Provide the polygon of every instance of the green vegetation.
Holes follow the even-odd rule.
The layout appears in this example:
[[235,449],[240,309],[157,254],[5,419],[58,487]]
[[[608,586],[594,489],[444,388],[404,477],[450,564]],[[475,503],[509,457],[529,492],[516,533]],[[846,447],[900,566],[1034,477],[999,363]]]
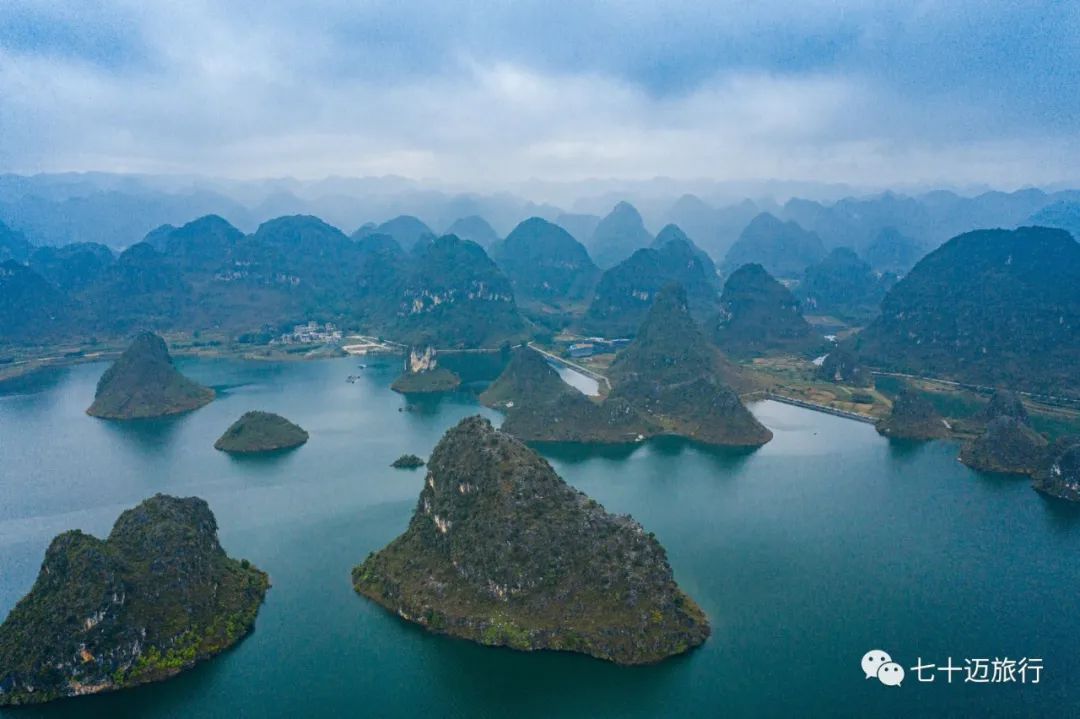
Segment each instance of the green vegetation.
[[949,426],[930,401],[921,393],[910,391],[903,391],[895,400],[890,415],[876,423],[877,432],[890,438],[924,440],[944,438],[949,435]]
[[387,335],[405,343],[430,343],[440,347],[497,347],[504,342],[524,339],[528,334],[524,320],[518,311],[511,283],[479,245],[453,236],[443,236],[416,250],[419,254],[406,274],[399,292],[394,299],[393,315],[387,321]]
[[1080,245],[1063,230],[1028,227],[1015,230],[982,230],[957,236],[921,260],[883,299],[880,318],[852,339],[851,346],[865,363],[885,369],[979,385],[998,386],[1048,395],[1080,396],[1077,369],[1080,365],[1080,344],[1075,340],[1080,329]]
[[799,304],[788,289],[776,280],[759,264],[746,264],[734,271],[725,282],[720,301],[720,311],[709,324],[713,342],[729,356],[742,358],[774,354],[811,354],[822,350],[827,344],[823,337],[815,332],[803,317]]
[[143,332],[136,336],[131,345],[102,376],[98,383],[94,401],[86,412],[93,416],[110,419],[130,419],[156,417],[186,412],[205,405],[213,399],[215,392],[186,378],[174,367],[164,340],[153,333]]
[[399,469],[415,469],[425,465],[425,460],[414,454],[403,454],[394,461],[391,465],[391,467]]
[[541,457],[480,417],[472,417],[447,432],[431,456],[429,477],[407,530],[384,549],[373,554],[352,571],[355,591],[431,631],[521,650],[553,649],[579,652],[623,664],[653,663],[701,644],[710,632],[704,613],[676,585],[663,548],[632,519],[608,514],[600,505],[566,484]]
[[881,229],[871,242],[866,246],[862,254],[871,267],[879,271],[902,275],[909,271],[926,252],[918,241],[901,233],[893,227],[886,227]]
[[492,246],[491,253],[493,259],[512,282],[517,300],[523,304],[530,302],[558,306],[563,303],[580,301],[589,298],[600,275],[599,269],[593,264],[585,247],[559,226],[534,216],[522,222],[502,241]]
[[297,447],[307,442],[309,436],[307,432],[297,425],[276,414],[262,411],[249,411],[232,424],[214,444],[215,449],[231,453],[243,454],[267,452]]
[[525,441],[555,441],[599,443],[627,443],[659,435],[679,435],[707,444],[758,447],[773,436],[744,407],[730,384],[747,382],[736,368],[727,363],[705,339],[690,316],[685,293],[679,285],[672,285],[661,292],[633,342],[615,357],[608,376],[614,388],[604,400],[596,403],[564,383],[539,354],[527,349],[518,350],[504,373],[481,397],[482,402],[507,412],[503,430]]
[[422,394],[448,392],[458,389],[461,383],[460,377],[450,370],[443,367],[437,367],[433,369],[416,372],[405,372],[392,383],[391,389],[402,394]]
[[804,307],[808,313],[835,316],[857,323],[872,319],[878,312],[878,307],[887,290],[896,279],[893,274],[879,275],[850,248],[840,247],[834,249],[823,259],[807,268],[798,289]]
[[1017,395],[1007,391],[997,391],[979,418],[986,423],[985,433],[967,443],[961,448],[960,461],[972,468],[988,472],[1015,474],[1034,474],[1046,463],[1047,440],[1031,428],[1028,413]]
[[1032,484],[1035,489],[1048,495],[1073,502],[1080,502],[1080,439],[1074,437],[1058,441],[1047,451],[1047,460],[1034,474]]
[[39,703],[65,697],[109,691],[168,678],[228,648],[250,631],[269,585],[268,576],[249,563],[228,558],[218,542],[216,520],[204,500],[157,495],[120,515],[106,541],[75,530],[59,535],[51,543],[34,586],[0,626],[0,706]]
[[822,380],[859,387],[869,387],[874,385],[874,378],[870,371],[859,362],[857,357],[845,346],[841,345],[832,349],[825,358],[818,369],[818,377]]
[[632,336],[644,320],[657,296],[663,288],[672,283],[683,285],[692,312],[701,322],[713,316],[718,310],[718,296],[714,285],[715,277],[710,278],[695,248],[685,241],[673,237],[658,248],[640,249],[627,259],[603,273],[592,301],[581,323],[586,333],[614,338]]

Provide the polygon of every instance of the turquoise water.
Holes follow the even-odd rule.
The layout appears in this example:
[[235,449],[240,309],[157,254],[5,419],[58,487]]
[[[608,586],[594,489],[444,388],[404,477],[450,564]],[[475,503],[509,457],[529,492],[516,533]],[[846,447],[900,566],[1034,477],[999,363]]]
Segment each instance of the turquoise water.
[[[103,536],[121,511],[155,492],[204,496],[218,517],[222,542],[231,555],[248,558],[270,573],[273,585],[253,633],[233,650],[171,681],[125,692],[0,713],[7,717],[164,717],[435,716],[439,717],[860,716],[1060,716],[1080,714],[1080,513],[1034,494],[1026,482],[978,475],[956,462],[953,444],[899,445],[887,443],[869,426],[766,401],[753,409],[776,437],[755,453],[712,452],[670,440],[623,450],[586,451],[558,446],[542,448],[561,475],[613,511],[632,513],[666,545],[677,578],[713,620],[714,635],[700,650],[653,667],[622,668],[580,656],[491,649],[425,633],[352,593],[350,567],[403,531],[422,485],[423,473],[391,470],[388,463],[405,451],[426,455],[449,425],[481,410],[467,394],[411,405],[387,388],[399,369],[395,361],[360,371],[355,359],[286,364],[206,360],[182,363],[185,373],[220,390],[219,400],[182,418],[134,424],[106,423],[84,415],[103,365],[85,365],[45,377],[0,400],[0,617],[31,587],[47,544],[56,533],[75,527]],[[865,679],[858,665],[864,651],[882,648],[908,668],[920,656],[934,663],[978,657],[1040,657],[1044,666],[1041,684],[919,684],[911,671],[898,689]],[[250,408],[279,412],[309,430],[312,440],[297,451],[267,459],[235,460],[212,449],[213,440],[239,415]]]

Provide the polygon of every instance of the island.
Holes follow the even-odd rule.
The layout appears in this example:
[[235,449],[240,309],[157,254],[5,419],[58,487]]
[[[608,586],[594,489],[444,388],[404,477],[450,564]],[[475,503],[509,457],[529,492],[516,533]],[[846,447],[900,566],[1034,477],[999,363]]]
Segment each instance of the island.
[[465,419],[448,431],[431,455],[425,484],[407,530],[383,549],[371,555],[351,572],[355,590],[401,617],[434,632],[520,650],[560,650],[578,652],[621,664],[648,664],[688,651],[706,641],[711,628],[703,612],[676,584],[662,545],[630,517],[609,514],[601,505],[565,483],[541,456],[479,416]]
[[270,452],[294,448],[308,442],[309,434],[299,426],[277,414],[261,411],[248,411],[234,422],[214,444],[215,449],[234,454],[248,454]]
[[908,388],[899,393],[893,403],[891,414],[875,423],[877,431],[884,436],[897,439],[926,440],[940,439],[948,437],[950,433],[950,427],[931,402],[921,394]]
[[425,460],[414,454],[403,454],[394,461],[391,465],[392,468],[401,469],[415,469],[425,465]]
[[0,706],[41,703],[61,698],[111,691],[167,679],[230,647],[250,632],[269,585],[268,576],[245,560],[239,561],[228,557],[218,542],[216,519],[205,501],[197,497],[179,498],[159,494],[122,513],[105,541],[74,529],[57,536],[47,549],[40,573],[29,594],[20,600],[0,627]]
[[132,343],[99,380],[93,402],[86,413],[99,418],[122,420],[159,417],[183,413],[199,408],[213,400],[214,391],[187,378],[175,368],[164,340],[153,332],[142,332],[136,336]]
[[426,345],[418,347],[411,347],[404,363],[404,372],[391,384],[391,389],[402,394],[426,394],[448,392],[458,389],[462,379],[454,372],[438,365],[434,346]]

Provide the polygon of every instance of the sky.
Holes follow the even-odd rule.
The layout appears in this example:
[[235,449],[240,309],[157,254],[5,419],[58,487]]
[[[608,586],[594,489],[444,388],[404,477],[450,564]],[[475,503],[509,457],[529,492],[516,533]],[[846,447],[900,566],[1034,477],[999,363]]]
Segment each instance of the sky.
[[1069,0],[852,2],[822,0],[731,2],[553,0],[504,2],[308,0],[304,2],[168,0],[3,0],[0,4],[0,172],[94,171],[194,174],[236,178],[398,175],[487,191],[520,181],[577,182],[591,178],[813,181],[875,187],[981,184],[1007,189],[1080,180],[1080,3]]

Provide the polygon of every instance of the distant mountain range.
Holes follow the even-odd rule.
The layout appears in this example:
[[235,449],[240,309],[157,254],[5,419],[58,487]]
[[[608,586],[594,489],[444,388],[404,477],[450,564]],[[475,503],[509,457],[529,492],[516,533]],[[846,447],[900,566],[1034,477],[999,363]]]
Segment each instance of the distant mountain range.
[[[719,209],[694,196],[680,197],[665,215],[683,217],[687,225],[667,224],[654,235],[634,205],[619,201],[606,217],[520,202],[509,197],[439,196],[438,225],[411,214],[364,225],[350,236],[310,213],[273,217],[249,231],[228,219],[237,207],[267,206],[268,194],[188,222],[174,215],[211,195],[136,180],[75,176],[22,178],[0,177],[0,345],[22,345],[128,336],[139,330],[215,331],[233,336],[266,339],[301,321],[330,321],[404,342],[449,347],[490,347],[567,330],[586,336],[634,337],[660,291],[672,281],[684,287],[689,311],[712,339],[740,358],[809,350],[801,314],[834,316],[850,327],[867,326],[841,347],[858,365],[1046,393],[1077,391],[1080,266],[1076,240],[1063,230],[1044,227],[966,231],[940,245],[947,228],[1020,225],[1031,218],[1076,232],[1080,193],[1030,190],[966,198],[943,191],[912,197],[888,194],[827,204],[794,198],[783,205],[748,200]],[[272,202],[304,206],[286,186]],[[449,234],[437,237],[431,227],[452,227],[475,239]],[[732,239],[717,269],[714,251]],[[320,187],[355,190],[359,185],[331,183]],[[526,209],[537,210],[508,224],[505,219]]]

